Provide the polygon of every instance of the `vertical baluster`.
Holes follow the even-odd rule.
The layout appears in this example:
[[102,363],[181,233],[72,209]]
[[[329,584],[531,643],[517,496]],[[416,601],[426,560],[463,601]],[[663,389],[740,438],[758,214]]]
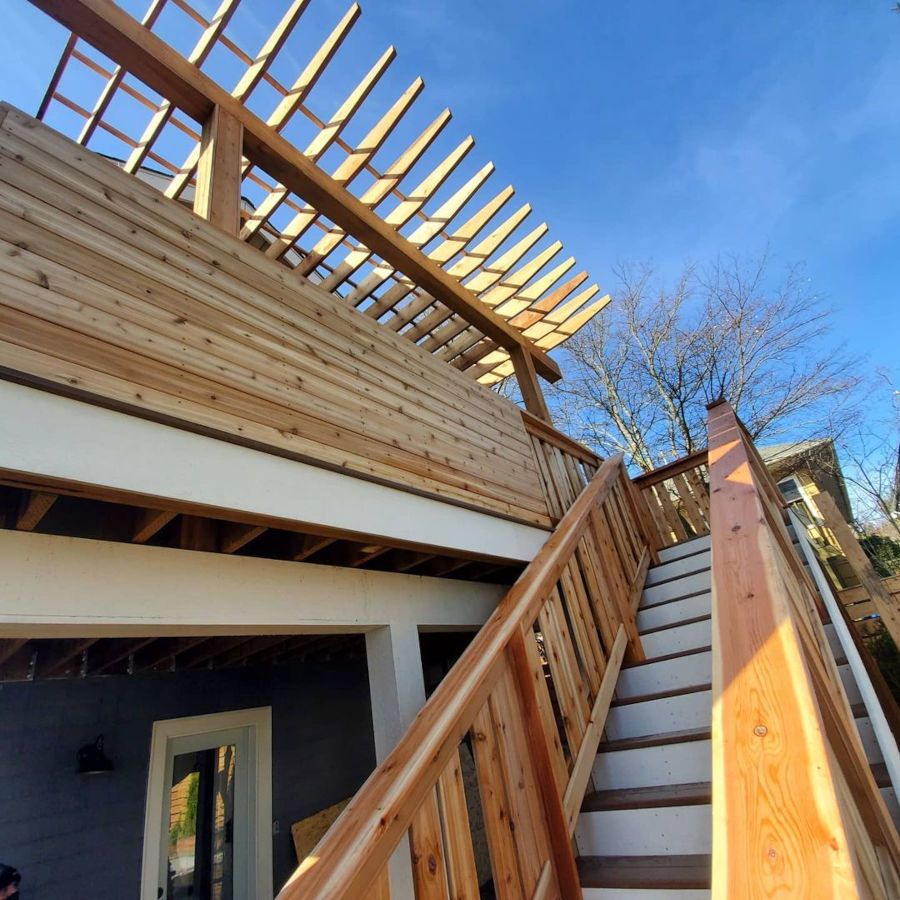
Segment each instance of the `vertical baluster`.
[[528,740],[522,724],[518,701],[510,681],[510,669],[506,666],[489,701],[491,716],[495,725],[495,731],[513,826],[513,834],[525,896],[529,898],[533,894],[544,864],[551,856],[547,827],[540,805],[539,788],[534,773],[528,748]]
[[446,845],[446,862],[451,900],[479,900],[480,894],[459,754],[458,749],[442,772],[437,785],[441,823]]
[[573,557],[561,574],[560,585],[573,634],[584,665],[585,672],[592,697],[596,695],[605,667],[605,659],[600,646],[595,625],[589,606],[581,573]]
[[574,756],[580,746],[589,713],[587,693],[581,679],[573,645],[561,610],[559,592],[555,588],[539,615],[539,625],[544,638],[544,645],[558,699],[570,749]]
[[604,649],[607,655],[612,646],[618,626],[618,611],[611,601],[611,596],[601,569],[596,547],[593,543],[592,537],[588,531],[576,547],[576,557],[588,588],[588,594],[594,620],[599,629]]
[[475,717],[471,731],[479,788],[490,852],[495,894],[499,900],[525,900],[516,856],[516,852],[510,825],[511,821],[508,801],[506,796],[493,722],[487,702]]
[[376,878],[369,889],[364,896],[364,900],[391,900],[391,896],[389,872],[386,866]]
[[446,868],[444,859],[441,826],[436,793],[433,787],[428,793],[412,819],[409,830],[414,884],[416,900],[449,900]]

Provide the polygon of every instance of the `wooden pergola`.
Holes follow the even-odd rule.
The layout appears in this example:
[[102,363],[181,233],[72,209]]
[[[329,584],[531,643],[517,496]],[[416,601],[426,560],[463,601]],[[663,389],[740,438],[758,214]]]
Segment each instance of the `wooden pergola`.
[[[423,90],[423,79],[416,78],[354,146],[344,137],[348,126],[395,58],[393,46],[383,52],[332,114],[313,110],[309,96],[361,15],[354,2],[290,83],[273,76],[273,66],[290,41],[310,0],[293,0],[255,53],[242,48],[228,32],[241,0],[223,0],[210,20],[184,0],[151,0],[141,23],[107,0],[31,0],[72,31],[39,110],[40,119],[57,103],[76,113],[81,125],[75,139],[89,148],[102,132],[121,144],[122,167],[132,173],[161,172],[166,196],[193,202],[195,210],[384,325],[488,386],[516,373],[529,411],[547,417],[536,374],[555,382],[561,373],[547,352],[574,334],[608,303],[571,256],[558,263],[562,242],[546,243],[547,224],[529,225],[530,205],[510,204],[515,189],[488,186],[494,164],[482,165],[437,207],[432,201],[455,172],[457,181],[475,141],[469,136],[447,152],[436,144],[452,113],[445,109],[391,162],[384,163],[378,153]],[[192,50],[184,57],[157,34],[163,21],[172,29],[175,16],[182,34],[194,34]],[[311,124],[313,137],[301,151],[281,134],[298,115]],[[226,59],[241,73],[230,90],[214,81],[212,61]],[[262,108],[254,92],[260,88],[276,102],[264,119],[251,110]],[[408,185],[410,172],[424,159],[435,161],[419,184]],[[99,92],[89,96],[83,70],[98,76]],[[134,107],[143,108],[144,130],[136,131]],[[275,13],[276,4],[264,4],[255,14]],[[129,123],[123,123],[122,106],[132,106]]]

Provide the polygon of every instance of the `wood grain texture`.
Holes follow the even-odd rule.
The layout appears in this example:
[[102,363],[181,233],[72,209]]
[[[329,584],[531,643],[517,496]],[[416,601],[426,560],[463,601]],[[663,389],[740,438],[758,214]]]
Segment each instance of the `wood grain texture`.
[[831,496],[826,490],[816,495],[816,504],[825,520],[827,526],[834,534],[844,554],[871,600],[876,611],[897,645],[900,646],[900,605],[886,584],[875,571],[871,562],[854,534],[844,519]]
[[756,486],[754,464],[733,411],[724,403],[711,408],[709,426],[712,533],[713,625],[713,895],[733,898],[804,897],[812,898],[869,896],[860,886],[860,855],[868,840],[848,819],[832,742],[841,736],[834,729],[853,725],[839,719],[839,708],[830,706],[824,719],[820,705],[826,677],[814,685],[809,668],[817,651],[804,636],[805,625],[786,577],[799,580],[780,555],[783,549],[767,524],[768,492]]
[[209,225],[153,190],[18,112],[10,112],[0,129],[0,312],[4,330],[0,358],[9,368],[74,389],[297,452],[307,458],[536,524],[549,521],[529,440],[516,408],[311,285],[291,280],[287,270]]
[[166,104],[179,109],[196,120],[204,123],[215,105],[221,106],[243,124],[245,156],[364,244],[501,345],[526,347],[542,377],[555,381],[561,376],[558,368],[548,356],[484,304],[477,303],[459,282],[413,247],[404,237],[385,224],[379,217],[232,96],[147,29],[113,5],[92,0],[32,0],[37,6],[164,96]]

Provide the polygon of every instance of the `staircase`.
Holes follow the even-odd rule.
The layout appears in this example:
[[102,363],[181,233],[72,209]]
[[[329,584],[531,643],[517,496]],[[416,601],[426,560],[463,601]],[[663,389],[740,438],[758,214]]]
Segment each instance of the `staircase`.
[[710,556],[708,536],[660,551],[660,564],[649,571],[637,619],[647,660],[622,669],[593,771],[594,791],[586,795],[575,833],[585,900],[617,897],[692,900],[710,897],[711,807],[711,744]]
[[[660,551],[660,564],[649,571],[636,622],[648,660],[622,668],[592,774],[594,790],[585,796],[575,833],[585,900],[617,897],[638,900],[695,900],[710,897],[711,838],[711,649],[710,538],[706,536]],[[900,811],[856,683],[830,623],[825,628],[873,774],[895,823],[900,824]]]

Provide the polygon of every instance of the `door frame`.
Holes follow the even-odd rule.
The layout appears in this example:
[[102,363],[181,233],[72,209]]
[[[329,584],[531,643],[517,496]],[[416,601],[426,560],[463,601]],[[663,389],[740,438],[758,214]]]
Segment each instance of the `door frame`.
[[[248,785],[249,811],[249,852],[246,866],[248,899],[273,897],[272,850],[272,774],[271,707],[256,707],[218,713],[162,720],[153,722],[145,808],[144,837],[141,879],[141,900],[157,900],[160,860],[162,849],[164,818],[167,812],[168,789],[165,782],[172,742],[181,738],[237,729],[246,730],[249,750],[248,770],[252,776]],[[235,897],[240,897],[244,887],[235,884]]]

